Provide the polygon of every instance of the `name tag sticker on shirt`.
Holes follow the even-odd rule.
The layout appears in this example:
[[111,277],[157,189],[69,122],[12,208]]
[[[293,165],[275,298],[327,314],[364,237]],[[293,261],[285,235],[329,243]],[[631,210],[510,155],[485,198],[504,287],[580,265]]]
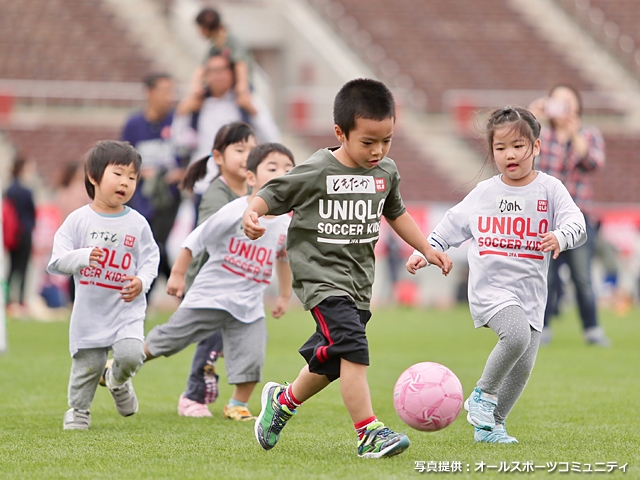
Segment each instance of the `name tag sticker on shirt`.
[[101,228],[90,228],[88,234],[87,245],[98,246],[115,246],[119,245],[119,236],[118,232]]
[[525,207],[525,197],[500,197],[496,199],[496,212],[500,214],[509,213],[524,213]]
[[376,183],[373,177],[369,176],[349,175],[328,175],[326,178],[328,194],[347,194],[351,193],[366,194],[375,194],[377,190]]

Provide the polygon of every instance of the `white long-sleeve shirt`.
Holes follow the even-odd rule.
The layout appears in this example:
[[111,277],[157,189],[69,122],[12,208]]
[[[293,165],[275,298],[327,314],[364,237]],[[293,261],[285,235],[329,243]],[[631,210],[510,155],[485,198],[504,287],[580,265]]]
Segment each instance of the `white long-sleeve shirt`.
[[[72,212],[55,234],[52,255],[46,271],[52,274],[73,275],[76,289],[76,295],[70,320],[69,346],[72,357],[79,349],[109,347],[119,340],[125,338],[144,339],[144,321],[147,304],[145,294],[158,273],[159,251],[147,221],[142,215],[128,207],[120,214],[114,215],[98,214],[89,204]],[[143,292],[131,302],[125,304],[120,295],[122,287],[129,282],[124,279],[128,276],[137,276],[142,282]],[[97,268],[90,266],[89,257],[95,247],[101,248],[104,254]]]
[[583,244],[586,240],[585,218],[560,180],[539,171],[537,177],[528,185],[521,187],[512,187],[502,182],[502,176],[498,175],[480,183],[457,205],[450,209],[428,238],[430,243],[437,250],[443,251],[461,245],[465,240],[472,239],[468,252],[469,272],[468,294],[471,313],[476,328],[483,326],[498,312],[508,306],[517,305],[522,307],[532,327],[538,331],[542,330],[547,294],[547,273],[552,252],[543,253],[540,249],[541,239],[539,235],[550,231],[556,236],[563,251]]
[[259,222],[266,227],[265,235],[254,241],[248,240],[242,228],[242,216],[248,205],[247,197],[241,197],[225,205],[194,230],[183,242],[182,248],[188,248],[195,257],[206,248],[210,258],[200,270],[182,302],[179,308],[205,308],[226,310],[242,323],[251,323],[265,316],[263,294],[272,279],[276,258],[284,250],[290,217],[286,215],[268,218],[263,216]]

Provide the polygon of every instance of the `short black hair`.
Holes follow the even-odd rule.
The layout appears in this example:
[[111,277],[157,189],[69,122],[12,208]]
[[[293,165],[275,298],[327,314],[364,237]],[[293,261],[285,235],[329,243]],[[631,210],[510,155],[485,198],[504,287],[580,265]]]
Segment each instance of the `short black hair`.
[[154,72],[156,73],[151,73],[147,75],[143,78],[143,83],[146,89],[149,90],[154,89],[157,85],[158,81],[166,79],[168,80],[172,80],[172,76],[167,73],[163,72]]
[[85,185],[87,193],[91,199],[95,199],[95,186],[91,183],[90,178],[100,184],[107,166],[110,165],[129,165],[133,164],[136,174],[139,174],[142,161],[141,156],[137,150],[128,142],[109,140],[97,141],[97,143],[88,151],[85,166]]
[[287,156],[292,162],[295,167],[295,162],[293,154],[287,147],[279,143],[263,143],[253,148],[249,154],[247,161],[246,170],[255,173],[257,173],[258,166],[272,153],[276,152]]
[[211,32],[219,29],[221,25],[221,18],[219,14],[215,9],[211,8],[205,8],[200,11],[196,17],[196,23],[200,26]]
[[369,119],[379,121],[389,118],[395,119],[395,104],[393,96],[389,89],[381,82],[371,79],[356,79],[348,82],[343,86],[335,97],[333,111],[334,123],[340,127],[346,137],[348,137],[349,132],[355,128],[357,118]]

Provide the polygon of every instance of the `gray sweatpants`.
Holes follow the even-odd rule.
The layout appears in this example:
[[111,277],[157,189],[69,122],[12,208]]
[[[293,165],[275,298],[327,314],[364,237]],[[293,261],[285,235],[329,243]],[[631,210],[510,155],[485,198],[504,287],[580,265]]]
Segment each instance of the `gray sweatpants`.
[[488,358],[482,375],[477,385],[483,392],[497,396],[498,403],[494,413],[495,424],[503,424],[515,404],[521,395],[527,383],[535,363],[540,341],[540,332],[532,329],[521,307],[517,306],[508,306],[499,312],[487,323],[488,327],[495,331],[499,338],[498,342]]
[[[68,392],[68,403],[71,408],[86,410],[91,406],[100,377],[104,370],[110,348],[106,347],[101,348],[79,349],[73,357]],[[145,358],[142,341],[138,339],[126,338],[116,342],[112,347],[114,362],[112,369],[112,374],[115,381],[120,384],[125,382],[135,374],[142,364]]]
[[229,384],[237,384],[261,381],[261,373],[265,358],[267,337],[266,322],[264,317],[252,323],[242,323],[226,311],[221,309],[185,308],[178,308],[167,323],[155,327],[146,335],[145,342],[148,350],[154,357],[163,356],[169,356],[179,352],[189,345],[200,341],[208,337],[217,331],[222,331],[226,372]]

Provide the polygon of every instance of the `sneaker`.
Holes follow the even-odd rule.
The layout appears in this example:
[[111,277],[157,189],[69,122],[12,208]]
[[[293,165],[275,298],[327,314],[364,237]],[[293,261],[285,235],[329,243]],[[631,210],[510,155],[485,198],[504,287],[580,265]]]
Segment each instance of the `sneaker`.
[[373,458],[390,457],[401,453],[407,449],[410,445],[410,440],[406,435],[394,432],[388,428],[381,422],[375,422],[368,426],[362,438],[358,442],[358,456],[365,458]]
[[112,366],[114,359],[110,358],[112,359],[108,359],[105,365],[105,367],[99,381],[99,385],[104,387],[108,386],[106,384],[107,371],[108,372]]
[[115,386],[111,384],[112,380],[112,372],[110,368],[105,376],[106,384],[114,400],[116,408],[119,414],[126,417],[135,414],[138,410],[138,401],[130,378],[123,384],[119,386]]
[[256,420],[257,417],[253,416],[247,407],[239,406],[230,406],[226,405],[223,410],[223,418],[229,419],[237,421],[249,421]]
[[71,408],[65,413],[63,421],[63,430],[88,430],[90,426],[91,421],[90,410],[83,410],[75,409]]
[[464,408],[468,411],[467,419],[473,426],[487,430],[491,430],[495,427],[494,412],[498,401],[487,398],[477,386],[464,404]]
[[180,396],[178,405],[177,409],[180,416],[193,417],[211,417],[213,416],[206,405],[189,399],[183,392]]
[[491,431],[475,427],[474,439],[476,442],[489,443],[494,443],[509,444],[518,443],[517,439],[513,437],[508,435],[504,426],[502,425],[497,425]]
[[584,331],[584,339],[586,343],[597,346],[607,348],[611,346],[611,341],[605,334],[604,330],[599,326],[589,328]]
[[254,432],[257,439],[263,449],[268,450],[272,449],[278,441],[282,430],[288,421],[296,412],[296,410],[291,411],[287,406],[279,404],[278,397],[285,387],[274,382],[268,382],[264,387],[262,391],[261,400],[262,409],[255,423]]

